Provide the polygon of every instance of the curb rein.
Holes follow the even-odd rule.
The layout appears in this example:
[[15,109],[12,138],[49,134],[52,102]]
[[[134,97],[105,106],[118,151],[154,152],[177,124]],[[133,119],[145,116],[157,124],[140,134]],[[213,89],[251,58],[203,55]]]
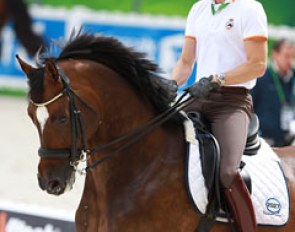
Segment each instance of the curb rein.
[[[153,118],[134,130],[107,143],[92,149],[89,149],[86,136],[85,124],[81,115],[81,111],[76,107],[75,98],[76,98],[91,111],[96,112],[93,108],[71,88],[69,79],[61,68],[56,64],[55,64],[64,86],[64,90],[46,102],[38,103],[31,101],[32,104],[37,107],[44,107],[54,102],[63,96],[68,96],[69,100],[70,115],[71,121],[71,136],[72,140],[70,149],[49,149],[40,147],[38,150],[38,154],[40,158],[50,158],[55,159],[59,158],[64,159],[69,159],[70,163],[74,170],[81,174],[86,174],[87,172],[103,162],[111,158],[119,152],[125,149],[139,141],[150,132],[158,127],[184,108],[186,106],[190,104],[194,99],[191,95],[187,99],[183,100],[188,93],[186,90],[174,104],[167,110]],[[125,142],[128,138],[129,142],[127,142],[121,146],[114,149],[101,157],[90,164],[87,164],[85,168],[79,169],[77,167],[80,162],[87,162],[88,158],[96,153],[119,143]],[[77,147],[78,139],[82,138],[82,147],[81,149]]]

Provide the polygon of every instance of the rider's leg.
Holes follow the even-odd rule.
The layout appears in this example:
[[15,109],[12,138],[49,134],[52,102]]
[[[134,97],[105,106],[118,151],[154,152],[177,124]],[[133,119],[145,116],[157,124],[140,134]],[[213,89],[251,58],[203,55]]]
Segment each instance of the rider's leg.
[[255,214],[250,196],[245,184],[240,175],[239,170],[241,159],[245,146],[247,135],[247,131],[249,123],[249,118],[246,112],[240,109],[236,109],[231,112],[226,112],[224,113],[220,112],[215,117],[211,117],[212,123],[212,130],[220,145],[221,156],[220,177],[221,183],[224,189],[224,192],[226,197],[232,214],[237,225],[238,232],[253,232],[257,231],[257,228]]

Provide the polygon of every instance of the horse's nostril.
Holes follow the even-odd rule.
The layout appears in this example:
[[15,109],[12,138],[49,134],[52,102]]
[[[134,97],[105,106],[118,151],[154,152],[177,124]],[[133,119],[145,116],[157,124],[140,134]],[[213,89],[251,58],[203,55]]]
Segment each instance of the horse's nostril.
[[57,180],[51,180],[50,182],[49,180],[48,187],[53,188],[57,187],[59,185],[59,181]]
[[64,189],[62,186],[62,183],[58,180],[50,180],[48,183],[47,187],[47,191],[48,193],[58,195],[62,193]]

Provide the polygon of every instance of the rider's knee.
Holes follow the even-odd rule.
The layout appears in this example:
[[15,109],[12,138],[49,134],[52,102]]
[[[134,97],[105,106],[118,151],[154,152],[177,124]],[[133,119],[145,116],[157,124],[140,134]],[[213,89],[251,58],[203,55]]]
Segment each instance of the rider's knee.
[[230,188],[233,181],[237,173],[237,170],[233,168],[227,168],[223,170],[220,170],[220,178],[221,184],[223,188]]

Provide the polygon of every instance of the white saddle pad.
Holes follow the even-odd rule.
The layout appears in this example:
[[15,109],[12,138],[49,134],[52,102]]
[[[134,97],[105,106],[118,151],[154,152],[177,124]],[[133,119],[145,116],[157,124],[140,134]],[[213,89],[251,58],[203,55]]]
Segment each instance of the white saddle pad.
[[[268,144],[261,138],[261,147],[256,156],[243,156],[242,160],[246,163],[245,169],[247,170],[251,177],[252,181],[252,194],[251,196],[255,210],[257,223],[261,225],[280,226],[285,225],[289,219],[289,206],[290,204],[288,188],[285,177],[282,171],[279,158],[272,150]],[[197,209],[204,215],[208,201],[207,198],[208,191],[205,186],[204,178],[202,174],[199,152],[199,145],[198,142],[190,145],[190,151],[188,163],[188,188]],[[227,221],[227,218],[218,218],[217,221]]]

